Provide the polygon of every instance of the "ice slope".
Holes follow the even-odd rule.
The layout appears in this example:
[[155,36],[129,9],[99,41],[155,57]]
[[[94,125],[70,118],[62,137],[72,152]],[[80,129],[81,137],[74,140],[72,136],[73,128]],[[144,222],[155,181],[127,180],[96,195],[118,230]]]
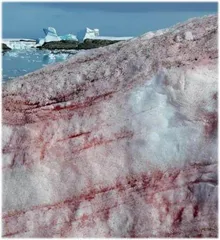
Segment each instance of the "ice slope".
[[217,192],[217,124],[218,74],[217,15],[201,18],[197,18],[163,31],[147,34],[127,42],[122,42],[75,56],[64,63],[48,67],[3,85],[3,229],[3,237],[141,237],[217,237],[218,229],[217,212],[218,201]]

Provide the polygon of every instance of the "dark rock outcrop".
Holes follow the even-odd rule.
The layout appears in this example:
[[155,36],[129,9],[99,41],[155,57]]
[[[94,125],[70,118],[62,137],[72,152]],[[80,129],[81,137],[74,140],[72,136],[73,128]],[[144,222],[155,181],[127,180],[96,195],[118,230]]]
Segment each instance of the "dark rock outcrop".
[[11,50],[10,46],[9,48],[5,43],[2,43],[2,49],[3,53],[5,51]]
[[53,41],[44,43],[42,46],[36,47],[40,49],[57,50],[55,49],[59,50],[63,49],[66,50],[73,49],[77,49],[79,43],[78,42],[78,41],[63,40],[59,41]]
[[78,50],[83,49],[91,49],[105,46],[113,44],[118,42],[120,41],[107,40],[91,39],[85,39],[81,44],[80,42],[77,48]]
[[[118,42],[120,41],[107,40],[91,39],[87,39],[82,42],[62,40],[63,41],[54,41],[45,43],[41,46],[40,46],[36,48],[43,49],[53,50],[57,49],[62,50],[60,49],[66,50],[71,49],[78,50],[87,49],[91,49],[105,46],[113,44]],[[122,41],[124,41],[123,39]]]

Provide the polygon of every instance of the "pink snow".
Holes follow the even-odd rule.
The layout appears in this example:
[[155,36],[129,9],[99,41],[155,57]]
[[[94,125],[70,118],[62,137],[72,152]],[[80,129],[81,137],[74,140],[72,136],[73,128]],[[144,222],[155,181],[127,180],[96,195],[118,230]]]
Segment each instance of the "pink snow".
[[217,83],[218,79],[217,16],[208,16],[203,18],[196,18],[168,29],[146,34],[138,38],[75,55],[64,63],[55,64],[3,84],[3,124],[2,128],[3,138],[3,237],[27,237],[217,237],[217,118]]

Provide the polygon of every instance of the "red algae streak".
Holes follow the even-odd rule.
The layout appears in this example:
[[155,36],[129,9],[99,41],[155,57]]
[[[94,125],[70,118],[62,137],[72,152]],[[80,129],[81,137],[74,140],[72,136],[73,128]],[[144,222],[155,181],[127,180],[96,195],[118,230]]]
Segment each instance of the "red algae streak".
[[[46,104],[41,106],[39,103],[35,104],[32,104],[33,108],[27,108],[24,106],[28,106],[31,104],[27,105],[26,103],[22,102],[20,104],[20,109],[15,100],[15,102],[11,101],[8,108],[7,107],[2,110],[7,112],[3,113],[4,120],[12,125],[20,125],[37,122],[46,120],[49,118],[52,120],[56,120],[60,118],[65,117],[65,113],[60,114],[59,112],[63,110],[64,112],[64,110],[69,114],[71,109],[72,111],[76,110],[86,108],[101,101],[108,100],[109,100],[116,91],[111,91],[97,96],[87,97],[83,102],[79,102],[69,101],[67,102],[57,99],[57,102],[49,103],[51,104]],[[20,118],[19,120],[16,114],[19,114]],[[59,113],[52,113],[52,111],[56,112],[57,111]],[[70,114],[74,114],[74,111],[73,113]],[[5,101],[4,104],[6,104]]]
[[199,207],[200,206],[196,205],[194,207],[194,212],[193,215],[195,219],[198,215],[199,211]]
[[213,113],[207,113],[205,116],[205,132],[206,136],[209,136],[210,137],[214,135],[215,134],[217,134],[218,120],[218,116],[217,112]]
[[70,139],[75,138],[86,135],[88,135],[92,132],[83,132],[81,133],[80,133],[68,136],[67,138],[57,140],[58,142],[63,141],[69,140]]

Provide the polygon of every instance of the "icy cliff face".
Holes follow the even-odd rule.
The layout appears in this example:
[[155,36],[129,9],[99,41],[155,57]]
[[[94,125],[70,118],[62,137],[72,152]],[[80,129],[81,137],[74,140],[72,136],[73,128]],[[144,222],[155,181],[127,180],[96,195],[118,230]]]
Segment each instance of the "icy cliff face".
[[3,235],[18,237],[217,237],[217,81],[218,77],[217,70],[218,51],[217,46],[217,16],[210,16],[192,20],[169,29],[146,34],[141,37],[82,54],[78,54],[64,63],[51,66],[4,84],[3,90]]

